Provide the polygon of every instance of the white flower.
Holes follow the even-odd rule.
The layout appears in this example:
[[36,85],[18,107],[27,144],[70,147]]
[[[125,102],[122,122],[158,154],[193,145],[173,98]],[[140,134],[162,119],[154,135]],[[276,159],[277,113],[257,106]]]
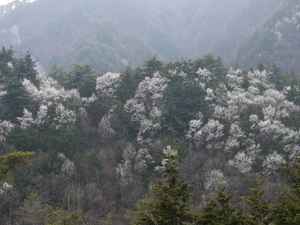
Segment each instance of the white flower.
[[89,97],[82,97],[81,99],[81,103],[85,106],[89,106],[90,104],[91,103],[97,100],[97,98],[95,94],[93,94]]
[[216,96],[214,94],[214,90],[210,88],[207,88],[206,91],[205,101],[211,102],[215,100],[216,98]]
[[54,124],[56,129],[59,130],[65,127],[67,127],[73,125],[76,121],[76,115],[74,111],[66,109],[62,104],[58,104],[56,107],[56,116],[54,119]]
[[153,107],[149,113],[149,116],[153,119],[160,118],[162,116],[162,112],[161,111],[158,107],[154,106]]
[[154,163],[152,156],[149,153],[148,149],[144,148],[140,149],[137,152],[136,149],[132,146],[134,145],[129,144],[124,150],[123,154],[123,158],[122,162],[117,165],[116,169],[116,173],[120,178],[123,185],[127,185],[134,181],[134,176],[135,172],[141,172],[145,170],[150,164]]
[[112,129],[110,121],[111,117],[111,115],[109,114],[104,116],[103,116],[99,123],[98,128],[98,132],[100,136],[102,141],[106,141],[111,139],[112,138],[116,135],[116,131],[113,129]]
[[248,74],[249,83],[253,86],[260,87],[258,86],[263,86],[265,88],[269,88],[271,87],[268,81],[268,75],[269,75],[267,71],[266,70],[260,71],[261,70],[257,70],[253,71],[249,71]]
[[14,124],[13,124],[9,121],[5,120],[1,122],[0,123],[0,142],[5,142],[6,140],[6,135],[8,135],[14,126]]
[[285,145],[283,149],[284,151],[285,152],[289,154],[289,159],[291,160],[295,158],[295,157],[300,155],[300,146],[297,144],[292,143],[294,144],[289,144]]
[[230,68],[230,71],[228,73],[226,77],[227,77],[228,82],[228,86],[234,88],[240,87],[243,82],[242,71],[239,69],[234,69]]
[[228,180],[224,175],[222,171],[217,169],[215,169],[206,173],[204,185],[205,190],[210,191],[214,191],[221,185],[229,186],[228,181]]
[[272,152],[274,153],[268,155],[264,160],[262,163],[263,169],[265,174],[270,175],[274,173],[280,166],[282,164],[286,163],[282,155],[278,154],[277,151]]
[[58,153],[58,157],[63,163],[61,169],[61,171],[65,174],[70,176],[74,174],[75,170],[75,166],[73,162],[72,162],[62,153]]
[[144,148],[140,149],[139,149],[135,157],[135,163],[134,168],[137,172],[141,172],[145,170],[149,165],[154,163],[154,161],[152,157],[149,153],[148,149]]
[[229,160],[228,163],[230,165],[236,168],[242,173],[246,173],[251,171],[252,165],[254,162],[255,158],[253,154],[247,154],[246,152],[242,151],[237,153],[233,160]]
[[221,124],[218,120],[210,119],[209,119],[207,123],[203,124],[202,120],[191,120],[189,129],[186,135],[186,138],[189,139],[195,143],[198,148],[201,144],[206,144],[206,146],[209,150],[213,148],[218,149],[222,146],[222,142],[219,142],[221,138],[222,138],[224,134],[223,133],[224,125]]
[[48,115],[47,117],[48,113],[48,106],[46,105],[42,105],[44,104],[40,105],[39,110],[37,113],[35,120],[35,123],[38,127],[42,125],[46,122]]
[[171,156],[177,156],[178,154],[177,150],[172,149],[170,145],[166,146],[163,150],[163,153],[166,157]]
[[144,118],[144,114],[146,111],[145,106],[143,102],[138,101],[138,99],[132,98],[128,100],[127,101],[124,106],[124,109],[128,112],[132,114],[131,120],[134,122],[138,122]]
[[41,76],[40,78],[39,76],[40,85],[39,89],[33,84],[29,80],[25,79],[23,81],[23,85],[27,91],[35,101],[37,101],[42,104],[47,104],[50,102],[60,103],[65,102],[80,102],[80,96],[78,90],[74,89],[67,91],[62,87],[58,84],[59,83],[51,78],[52,77]]
[[153,137],[157,131],[161,129],[160,122],[162,115],[162,113],[159,107],[159,102],[163,97],[164,90],[167,88],[168,79],[161,77],[159,73],[155,72],[152,78],[147,77],[142,81],[139,84],[134,97],[128,100],[127,101],[124,106],[124,109],[131,114],[131,120],[139,124],[139,131],[137,137],[138,142],[142,143],[146,141],[149,142]]
[[197,82],[199,83],[200,87],[204,89],[207,83],[213,79],[212,73],[207,69],[205,68],[199,68],[197,72],[196,73],[197,76],[196,81]]
[[10,190],[14,187],[12,185],[6,182],[4,182],[2,186],[1,188],[0,186],[0,196],[6,191]]
[[30,125],[34,124],[35,121],[34,121],[32,113],[25,108],[23,110],[23,117],[17,117],[17,119],[20,123],[22,129],[28,129],[26,128],[30,126]]
[[119,73],[113,73],[109,72],[97,78],[96,83],[96,89],[100,94],[101,95],[108,97],[113,97],[117,87],[118,87],[120,83],[121,77]]

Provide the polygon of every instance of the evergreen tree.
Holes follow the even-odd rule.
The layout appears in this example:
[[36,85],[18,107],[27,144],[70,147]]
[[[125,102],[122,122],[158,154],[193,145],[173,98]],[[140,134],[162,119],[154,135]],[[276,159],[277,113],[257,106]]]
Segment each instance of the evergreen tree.
[[29,80],[34,84],[37,86],[38,82],[36,76],[38,73],[36,69],[36,62],[38,61],[34,61],[29,53],[27,53],[24,57],[17,60],[14,66],[14,71],[17,76],[21,79],[23,79],[25,78]]
[[250,207],[250,208],[247,212],[247,217],[246,224],[253,225],[265,225],[269,224],[270,220],[270,206],[268,201],[265,197],[264,199],[265,192],[262,188],[263,181],[264,181],[263,177],[258,177],[257,180],[257,186],[254,188],[250,188],[250,195],[241,197]]
[[49,213],[45,219],[44,220],[44,224],[47,225],[77,225],[82,224],[82,212],[80,211],[71,212],[60,208],[57,208],[55,209],[49,205],[47,205],[47,210],[48,208]]
[[244,216],[243,216],[241,208],[237,205],[232,204],[231,201],[233,195],[232,194],[228,194],[226,193],[226,189],[224,186],[220,186],[217,192],[201,210],[197,217],[196,224],[197,225],[221,225],[219,224],[226,225],[240,225],[244,224]]
[[22,221],[22,224],[38,225],[42,224],[49,225],[77,225],[81,224],[82,220],[82,212],[80,211],[71,212],[60,208],[55,208],[55,209],[51,206],[43,203],[41,198],[35,193],[31,193],[24,201],[21,207],[19,208],[18,215]]
[[291,166],[284,166],[284,169],[287,175],[287,180],[288,188],[285,188],[282,195],[279,198],[271,207],[273,220],[275,224],[282,225],[296,225],[300,224],[300,159],[299,156]]
[[4,80],[4,78],[10,76],[12,72],[12,64],[14,60],[13,53],[14,55],[12,48],[7,49],[4,47],[2,47],[2,50],[0,52],[0,81]]
[[184,182],[180,181],[179,175],[179,171],[177,167],[175,158],[178,153],[170,149],[170,151],[166,154],[167,158],[163,160],[163,165],[162,170],[166,177],[158,180],[156,184],[153,187],[154,197],[141,200],[136,204],[136,211],[133,211],[128,214],[127,217],[133,225],[143,224],[152,225],[176,225],[187,224],[192,221],[193,217],[189,210],[191,193],[189,191],[189,186],[188,182]]
[[94,73],[92,69],[89,65],[81,65],[75,64],[73,70],[68,74],[67,79],[64,84],[62,81],[63,85],[69,89],[77,89],[82,97],[90,97],[95,89],[96,83],[96,76],[94,76]]
[[35,152],[26,152],[18,151],[20,152],[15,152],[9,153],[5,155],[0,156],[0,184],[6,180],[12,179],[11,178],[11,170],[14,169],[12,168],[21,164],[28,164],[35,156]]
[[35,193],[31,193],[24,201],[18,212],[18,214],[22,221],[22,224],[34,225],[38,225],[43,224],[43,221],[47,214],[47,209],[43,203],[42,204],[42,199],[36,194]]
[[21,117],[23,114],[23,109],[29,107],[30,104],[29,95],[26,91],[20,79],[16,76],[13,76],[6,79],[5,84],[6,94],[5,94],[0,97],[0,101],[3,105],[2,118],[7,120],[16,121],[16,117]]
[[276,89],[281,91],[281,89],[282,91],[287,82],[286,81],[286,75],[285,75],[282,73],[280,68],[275,64],[273,64],[270,75],[270,81],[275,84]]
[[0,53],[0,86],[4,86],[5,94],[0,96],[0,104],[2,108],[0,115],[3,119],[15,121],[17,117],[21,117],[23,114],[23,109],[30,107],[30,97],[23,85],[22,82],[24,78],[28,79],[35,84],[38,82],[36,78],[37,72],[35,69],[35,63],[28,52],[24,58],[18,59],[14,59],[12,48],[8,49],[2,48],[2,51]]
[[155,72],[159,71],[161,72],[163,68],[163,63],[161,61],[157,60],[157,57],[155,56],[153,57],[147,61],[146,62],[144,66],[143,72],[145,76],[149,76],[152,77],[152,76]]

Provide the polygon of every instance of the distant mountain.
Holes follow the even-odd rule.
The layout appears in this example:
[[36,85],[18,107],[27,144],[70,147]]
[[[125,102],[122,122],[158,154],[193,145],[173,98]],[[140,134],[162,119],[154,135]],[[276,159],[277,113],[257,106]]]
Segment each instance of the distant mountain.
[[0,1],[0,16],[2,16],[8,12],[12,11],[13,10],[18,6],[21,4],[31,3],[37,1],[35,0],[4,0]]
[[256,66],[261,63],[270,68],[274,63],[284,71],[296,72],[300,72],[300,63],[299,65],[300,57],[300,2],[297,0],[285,0],[281,6],[269,17],[269,19],[252,34],[247,41],[242,44],[237,50],[232,60],[232,61],[237,63],[241,66],[246,67]]
[[8,9],[7,7],[0,20],[0,45],[5,46],[13,45],[15,50],[21,54],[29,51],[43,66],[47,70],[55,64],[61,64],[69,69],[74,63],[89,64],[98,71],[114,71],[122,69],[129,64],[135,66],[140,65],[155,54],[160,60],[179,60],[184,57],[193,59],[209,53],[228,59],[236,46],[245,40],[248,36],[283,0],[230,0],[219,1],[215,0],[189,0],[185,1],[177,0],[150,0],[146,1],[138,0],[38,0],[30,4],[20,4],[24,1],[15,1],[20,3]]

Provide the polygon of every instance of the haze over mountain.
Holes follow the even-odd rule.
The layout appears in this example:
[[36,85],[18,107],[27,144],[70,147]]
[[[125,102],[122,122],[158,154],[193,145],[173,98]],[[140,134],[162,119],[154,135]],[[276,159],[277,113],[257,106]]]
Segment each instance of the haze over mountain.
[[291,71],[300,72],[300,66],[299,62],[300,58],[300,37],[299,33],[300,29],[300,2],[296,0],[283,1],[283,4],[270,16],[268,20],[259,27],[248,39],[248,40],[239,47],[234,56],[232,61],[237,63],[241,66],[245,67],[256,66],[261,63],[270,68],[274,63],[285,71]]
[[0,3],[0,5],[4,5],[8,3],[12,2],[12,0],[1,0]]
[[163,1],[155,0],[144,1],[140,0],[104,0],[100,1],[92,0],[87,1],[83,0],[39,0],[31,4],[19,4],[16,8],[5,13],[0,21],[0,45],[5,46],[13,45],[15,50],[22,54],[28,51],[40,62],[45,69],[49,69],[55,64],[60,64],[69,68],[75,63],[88,64],[100,71],[113,71],[120,70],[130,63],[135,66],[140,65],[155,54],[162,60],[179,60],[183,58],[194,59],[208,53],[212,53],[227,60],[235,48],[246,39],[255,28],[266,19],[271,12],[279,6],[283,0],[227,0],[222,2],[215,0],[204,0],[200,1],[192,0],[185,1],[175,0],[167,0]]

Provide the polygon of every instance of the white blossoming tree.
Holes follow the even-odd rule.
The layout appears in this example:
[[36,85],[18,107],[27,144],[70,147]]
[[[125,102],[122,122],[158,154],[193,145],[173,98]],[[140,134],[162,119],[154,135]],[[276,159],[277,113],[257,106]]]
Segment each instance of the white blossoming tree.
[[134,97],[130,99],[125,103],[124,107],[127,112],[131,114],[131,120],[139,125],[138,140],[141,143],[145,141],[151,143],[151,140],[155,135],[160,128],[160,121],[162,114],[160,107],[160,102],[163,97],[164,91],[167,87],[168,79],[162,77],[159,73],[155,73],[152,78],[147,77],[139,84]]
[[129,144],[124,150],[123,154],[123,158],[122,162],[117,165],[116,169],[116,173],[119,178],[120,178],[121,182],[122,185],[125,186],[129,185],[133,182],[137,175],[139,173],[147,169],[150,165],[154,163],[154,161],[152,157],[149,153],[148,149],[144,148],[142,148],[138,150],[135,149],[133,145]]
[[3,120],[5,121],[1,121],[0,124],[0,142],[5,142],[6,140],[6,135],[9,134],[10,130],[11,131],[14,126],[10,121]]

